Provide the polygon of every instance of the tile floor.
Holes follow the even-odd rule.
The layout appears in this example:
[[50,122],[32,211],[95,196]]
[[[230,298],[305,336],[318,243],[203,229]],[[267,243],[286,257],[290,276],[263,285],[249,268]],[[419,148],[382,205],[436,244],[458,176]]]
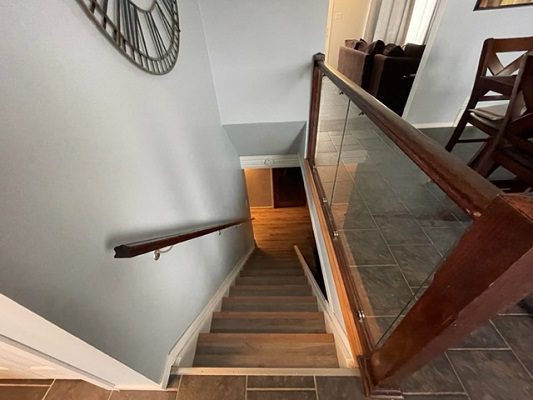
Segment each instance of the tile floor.
[[[427,285],[439,263],[469,225],[471,220],[435,185],[365,116],[360,115],[359,110],[325,78],[323,87],[316,166],[338,230],[351,265],[354,279],[363,298],[365,314],[376,343],[388,329],[394,326]],[[518,400],[533,399],[533,296],[524,300],[504,314],[494,318],[488,324],[472,334],[457,348],[452,349],[412,376],[403,387],[408,399],[475,400]],[[464,160],[469,160],[479,144],[457,145],[453,152]],[[432,129],[424,132],[441,144],[445,144],[451,133],[451,129]],[[497,171],[499,179],[506,177],[505,171]],[[479,134],[473,129],[468,134],[474,136]]]
[[372,322],[374,341],[378,341],[397,316],[406,314],[408,308],[427,286],[438,265],[471,222],[469,217],[460,209],[387,137],[343,95],[325,80],[322,100],[316,161],[318,172],[349,262],[352,268],[352,273],[363,300],[363,311]]
[[168,391],[117,391],[111,392],[81,381],[50,380],[4,381],[0,380],[0,400],[365,400],[362,392],[360,379],[355,377],[318,377],[309,376],[305,377],[289,376],[278,377],[274,376],[181,376],[170,380]]

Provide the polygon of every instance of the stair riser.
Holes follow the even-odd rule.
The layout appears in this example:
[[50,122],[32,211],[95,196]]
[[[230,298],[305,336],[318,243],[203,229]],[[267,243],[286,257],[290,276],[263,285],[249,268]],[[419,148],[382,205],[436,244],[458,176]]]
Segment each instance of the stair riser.
[[211,327],[211,332],[220,333],[308,333],[326,333],[324,320],[292,319],[269,320],[253,319],[236,319],[226,318],[220,319],[214,318]]
[[311,288],[306,286],[302,287],[298,286],[294,287],[267,287],[259,286],[251,287],[235,286],[230,289],[230,296],[309,296],[313,294]]
[[224,297],[222,304],[222,311],[261,312],[314,312],[318,311],[318,307],[316,298],[312,297],[296,296],[298,297],[274,297]]
[[238,277],[236,280],[236,285],[282,285],[289,284],[304,285],[308,283],[305,276],[300,277],[286,276],[263,276],[255,277]]
[[270,264],[266,263],[264,264],[249,264],[244,267],[245,270],[256,269],[263,269],[282,270],[286,269],[291,270],[302,270],[300,266],[297,264],[283,264],[285,265],[272,263]]
[[283,267],[271,266],[267,265],[265,266],[247,266],[242,269],[241,272],[252,273],[259,271],[274,271],[275,274],[293,274],[297,273],[299,275],[303,274],[303,270],[295,266],[289,266]]
[[323,356],[307,357],[303,355],[293,355],[290,359],[274,356],[260,356],[256,355],[240,356],[225,356],[197,355],[194,360],[194,367],[212,367],[255,368],[338,368],[339,366],[336,356]]
[[240,276],[244,277],[247,276],[304,276],[303,270],[299,269],[249,269],[247,268],[241,271]]
[[254,312],[284,312],[282,311],[291,312],[314,312],[319,310],[317,304],[297,303],[293,304],[267,303],[251,303],[233,304],[223,303],[222,307],[222,311],[240,311],[247,312],[245,311]]

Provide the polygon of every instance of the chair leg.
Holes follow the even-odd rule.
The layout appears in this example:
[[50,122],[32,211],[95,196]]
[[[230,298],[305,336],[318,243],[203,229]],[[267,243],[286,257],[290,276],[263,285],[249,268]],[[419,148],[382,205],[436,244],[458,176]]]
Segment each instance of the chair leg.
[[463,132],[466,126],[469,114],[467,108],[461,117],[461,118],[458,124],[455,128],[448,142],[445,147],[445,149],[449,152],[451,152],[457,143]]
[[496,168],[498,165],[495,161],[493,157],[499,142],[498,138],[493,137],[482,147],[470,161],[468,165],[482,176],[487,178]]
[[484,93],[478,90],[473,90],[471,96],[463,113],[448,142],[445,147],[447,151],[451,152],[459,140],[467,124],[469,116],[469,109],[475,108],[479,99]]

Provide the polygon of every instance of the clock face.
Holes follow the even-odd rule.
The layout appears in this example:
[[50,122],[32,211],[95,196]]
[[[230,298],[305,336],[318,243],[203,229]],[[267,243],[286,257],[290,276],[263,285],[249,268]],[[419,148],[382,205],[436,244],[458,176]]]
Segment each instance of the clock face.
[[77,0],[87,14],[117,49],[133,63],[142,69],[152,74],[161,75],[169,72],[174,66],[178,57],[180,33],[177,0]]

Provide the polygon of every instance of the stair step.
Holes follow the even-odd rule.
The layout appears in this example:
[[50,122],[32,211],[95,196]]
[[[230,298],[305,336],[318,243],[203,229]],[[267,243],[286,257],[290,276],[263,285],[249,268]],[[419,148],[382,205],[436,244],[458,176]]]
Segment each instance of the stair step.
[[257,253],[253,253],[250,258],[274,258],[278,257],[285,258],[294,258],[296,257],[296,253],[292,250],[291,251],[287,251],[283,250],[283,251],[272,250],[268,252]]
[[241,277],[250,276],[296,276],[296,277],[300,276],[304,276],[304,271],[300,268],[282,268],[284,269],[276,268],[247,268],[245,267],[240,274]]
[[259,263],[260,262],[252,263],[247,263],[244,268],[254,268],[265,269],[265,268],[272,269],[301,269],[301,268],[300,264],[296,262],[288,263],[263,262]]
[[267,276],[253,276],[237,277],[235,281],[236,285],[280,285],[289,284],[304,285],[308,283],[306,276],[285,276],[281,275],[275,276]]
[[281,297],[269,296],[265,297],[257,296],[241,297],[224,297],[222,303],[222,311],[254,311],[261,312],[294,311],[310,311],[308,312],[318,311],[318,307],[316,298],[312,296],[289,296]]
[[230,288],[230,296],[309,296],[313,294],[310,286],[307,284],[305,285],[237,285]]
[[211,332],[244,333],[326,333],[324,317],[323,313],[319,312],[214,312],[211,327]]
[[303,368],[307,367],[322,368],[335,368],[339,366],[336,353],[333,335],[324,333],[302,334],[267,334],[201,333],[198,338],[196,355],[194,361],[194,367],[224,367]]
[[288,259],[286,260],[249,260],[246,265],[257,265],[264,266],[268,265],[281,266],[300,266],[300,264],[298,260],[292,259]]
[[258,255],[253,255],[249,258],[252,260],[292,260],[297,259],[296,255],[293,253],[291,254],[278,254]]
[[293,256],[295,255],[295,251],[291,248],[292,249],[269,249],[264,251],[258,250],[251,255],[255,256],[261,256],[282,255],[289,255]]

